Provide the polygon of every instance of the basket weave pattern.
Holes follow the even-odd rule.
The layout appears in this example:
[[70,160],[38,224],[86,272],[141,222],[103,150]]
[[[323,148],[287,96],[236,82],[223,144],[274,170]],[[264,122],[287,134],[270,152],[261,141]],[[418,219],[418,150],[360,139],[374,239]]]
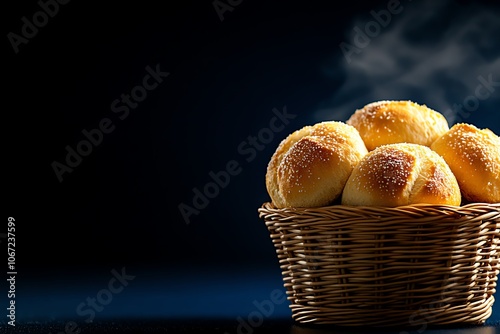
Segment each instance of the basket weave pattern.
[[333,324],[344,326],[414,326],[422,324],[437,325],[461,323],[482,324],[491,314],[498,273],[500,269],[500,204],[485,204],[477,203],[460,206],[418,204],[394,208],[334,206],[317,208],[277,209],[270,203],[265,203],[259,210],[259,215],[265,222],[276,250],[293,318],[300,323]]

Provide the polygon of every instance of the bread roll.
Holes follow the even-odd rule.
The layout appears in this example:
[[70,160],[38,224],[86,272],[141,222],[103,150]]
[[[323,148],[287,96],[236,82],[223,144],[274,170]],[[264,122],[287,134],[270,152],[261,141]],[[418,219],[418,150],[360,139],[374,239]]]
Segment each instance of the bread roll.
[[348,119],[346,123],[354,126],[359,132],[368,150],[370,151],[381,145],[397,143],[414,143],[429,146],[440,136],[450,129],[449,128],[447,121],[443,115],[425,106],[409,101],[377,101],[369,104],[358,110]]
[[273,203],[277,208],[290,207],[314,207],[325,206],[340,198],[344,185],[353,169],[362,158],[368,152],[357,130],[353,127],[342,122],[334,121],[327,121],[308,126],[294,132],[282,141],[273,155],[267,167],[266,180],[266,187]]
[[476,202],[496,203],[500,202],[500,138],[494,133],[488,129],[479,129],[473,125],[462,123],[454,125],[449,131],[438,139],[432,144],[431,148],[442,156],[448,164],[455,175],[461,188],[462,194],[467,201]]
[[380,146],[366,155],[354,169],[346,184],[342,197],[342,205],[371,206],[381,206],[392,207],[418,203],[460,205],[461,201],[460,188],[454,175],[444,159],[428,147],[418,144],[398,143]]

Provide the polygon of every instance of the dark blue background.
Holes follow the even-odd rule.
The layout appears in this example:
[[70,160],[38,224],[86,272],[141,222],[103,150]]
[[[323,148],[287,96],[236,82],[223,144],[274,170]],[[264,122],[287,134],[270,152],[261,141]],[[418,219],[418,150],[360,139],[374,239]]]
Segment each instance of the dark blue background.
[[[258,217],[257,208],[269,199],[264,184],[266,165],[279,142],[295,129],[323,120],[346,120],[355,109],[373,101],[385,99],[409,99],[445,113],[452,124],[460,120],[500,132],[499,87],[467,116],[453,115],[449,110],[474,95],[480,76],[500,81],[499,6],[487,2],[445,1],[438,5],[428,1],[401,1],[402,10],[347,62],[339,46],[342,42],[353,44],[355,27],[363,29],[373,18],[370,12],[386,9],[388,1],[333,4],[326,1],[243,1],[220,20],[211,1],[144,2],[107,4],[75,1],[60,6],[58,13],[15,55],[8,38],[4,38],[5,69],[4,124],[6,215],[16,217],[18,322],[70,319],[80,324],[86,319],[75,312],[78,305],[104,288],[112,277],[111,270],[125,268],[134,278],[95,319],[119,316],[175,318],[190,317],[245,317],[256,308],[252,303],[266,299],[275,288],[283,289],[274,250],[263,222]],[[54,161],[64,162],[66,144],[74,148],[83,138],[81,131],[96,128],[102,118],[111,118],[115,128],[60,184],[51,166]],[[231,159],[237,161],[242,169],[187,225],[177,207],[182,203],[192,206],[193,188],[202,189],[211,179],[208,173],[223,170]],[[171,74],[122,121],[111,111],[110,103],[142,82],[147,66],[156,67]],[[284,110],[296,116],[249,160],[237,148],[268,125],[275,109]],[[41,8],[34,0],[21,5],[9,4],[4,13],[4,37],[10,32],[20,33],[23,16],[30,17]],[[290,316],[287,303],[277,305],[273,317]]]

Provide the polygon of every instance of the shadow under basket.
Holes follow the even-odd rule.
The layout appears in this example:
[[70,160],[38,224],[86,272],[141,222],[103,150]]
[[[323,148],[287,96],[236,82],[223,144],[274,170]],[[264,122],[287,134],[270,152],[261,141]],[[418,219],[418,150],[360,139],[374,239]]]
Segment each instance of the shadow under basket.
[[258,210],[260,216],[265,222],[276,250],[293,318],[298,323],[377,327],[464,324],[482,325],[491,314],[499,268],[500,242],[500,204],[475,203],[459,206],[417,204],[392,208],[382,207],[355,207],[339,205],[316,208],[275,208],[272,203],[264,203]]

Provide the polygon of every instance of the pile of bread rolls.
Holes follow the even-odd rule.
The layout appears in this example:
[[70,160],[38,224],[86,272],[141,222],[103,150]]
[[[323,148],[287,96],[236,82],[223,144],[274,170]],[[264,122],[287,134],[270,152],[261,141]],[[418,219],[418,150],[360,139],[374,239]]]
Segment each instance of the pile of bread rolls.
[[500,203],[500,138],[488,129],[479,129],[472,124],[460,123],[450,127],[445,117],[437,111],[410,101],[376,101],[355,111],[346,122],[338,121],[326,121],[306,126],[288,135],[279,145],[269,161],[266,174],[266,187],[272,202],[276,208],[297,207],[318,207],[336,204],[356,206],[381,206],[392,207],[419,203],[453,205],[458,206],[468,202]]

